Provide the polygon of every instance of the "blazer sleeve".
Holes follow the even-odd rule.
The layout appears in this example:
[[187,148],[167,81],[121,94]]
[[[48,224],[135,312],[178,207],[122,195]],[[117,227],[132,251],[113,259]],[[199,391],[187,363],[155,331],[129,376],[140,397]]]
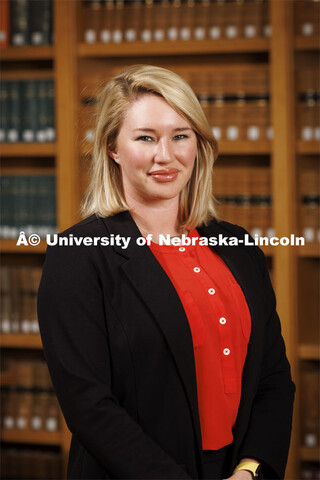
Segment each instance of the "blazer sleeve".
[[112,478],[141,479],[187,479],[191,477],[155,442],[147,435],[139,425],[118,402],[111,390],[111,372],[108,345],[108,336],[103,305],[102,291],[98,271],[87,247],[57,247],[48,247],[43,273],[38,295],[38,313],[40,329],[46,358],[55,390],[69,429]]
[[260,460],[263,465],[263,478],[271,480],[283,478],[286,466],[291,434],[293,405],[295,388],[291,378],[290,367],[286,355],[284,341],[282,337],[280,321],[276,311],[276,301],[265,260],[264,253],[256,246],[253,250],[254,259],[262,276],[264,302],[267,321],[265,326],[262,362],[259,382],[251,412],[250,420],[244,441],[240,450],[238,460],[245,457],[251,457]]

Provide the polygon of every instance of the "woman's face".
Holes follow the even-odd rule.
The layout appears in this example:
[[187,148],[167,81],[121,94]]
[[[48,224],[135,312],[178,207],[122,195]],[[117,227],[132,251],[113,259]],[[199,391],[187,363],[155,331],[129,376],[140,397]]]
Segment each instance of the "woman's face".
[[184,188],[191,176],[197,152],[197,138],[189,123],[174,110],[169,105],[162,97],[152,94],[146,94],[133,103],[128,110],[118,134],[115,150],[108,153],[119,165],[121,170],[123,189],[126,200],[130,205],[130,200],[146,203],[169,199],[179,199],[180,192]]

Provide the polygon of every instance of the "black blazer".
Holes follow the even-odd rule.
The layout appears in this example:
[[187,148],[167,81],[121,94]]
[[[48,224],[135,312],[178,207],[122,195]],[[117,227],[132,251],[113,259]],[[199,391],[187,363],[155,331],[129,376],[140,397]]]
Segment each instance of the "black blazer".
[[[135,238],[142,236],[128,211],[102,220],[93,215],[59,235],[78,237],[110,237],[118,235],[132,238],[128,248],[105,246],[53,246],[48,248],[38,299],[38,315],[45,354],[58,398],[72,436],[69,460],[68,478],[77,479],[173,479],[202,478],[201,437],[198,409],[195,367],[192,338],[187,318],[179,298],[171,282],[149,248],[136,245]],[[214,248],[227,265],[242,288],[251,313],[252,329],[244,371],[240,406],[235,426],[230,473],[242,457],[254,457],[266,463],[267,478],[283,478],[290,438],[294,390],[275,306],[275,299],[262,252],[256,247],[242,247],[219,246]],[[238,226],[214,220],[208,226],[197,229],[201,236],[233,236],[243,238],[245,231]]]

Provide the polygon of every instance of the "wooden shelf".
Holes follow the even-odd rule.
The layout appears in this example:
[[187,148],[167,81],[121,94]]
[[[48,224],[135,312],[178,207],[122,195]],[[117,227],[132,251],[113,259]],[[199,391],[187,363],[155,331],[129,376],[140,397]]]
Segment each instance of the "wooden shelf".
[[320,152],[320,141],[312,140],[314,141],[308,141],[298,140],[296,146],[296,152],[299,154],[319,154]]
[[298,253],[299,257],[306,257],[306,258],[310,257],[314,257],[316,258],[320,256],[320,244],[318,243],[312,243],[308,244],[308,243],[303,246],[299,246],[298,249]]
[[302,344],[298,346],[298,354],[300,359],[307,360],[320,360],[320,345],[319,345]]
[[220,154],[240,154],[238,155],[245,154],[251,155],[262,154],[270,154],[272,150],[272,146],[271,142],[267,141],[223,141],[219,141],[218,144]]
[[235,41],[224,39],[197,41],[174,41],[152,42],[125,42],[118,44],[114,43],[104,44],[100,43],[94,44],[79,43],[78,48],[78,55],[83,58],[108,57],[120,57],[163,56],[169,56],[182,54],[185,55],[224,53],[239,53],[268,52],[270,42],[268,38],[259,38],[253,39],[239,38]]
[[61,445],[61,432],[32,431],[34,430],[5,429],[1,429],[1,434],[2,442],[19,443],[37,444],[56,445]]
[[41,338],[39,334],[13,334],[10,333],[6,334],[2,334],[0,338],[0,346],[3,348],[13,348],[34,349],[42,349],[42,345]]
[[3,253],[17,253],[17,254],[21,253],[40,254],[44,254],[46,251],[47,245],[45,241],[46,240],[42,240],[39,245],[32,246],[30,245],[26,246],[24,245],[16,246],[17,240],[13,239],[0,239],[0,252]]
[[306,37],[300,36],[302,37],[296,37],[295,40],[294,45],[295,49],[300,51],[309,50],[319,50],[320,48],[320,42],[318,37]]
[[9,371],[5,372],[1,372],[0,381],[0,387],[3,387],[15,385],[17,381],[17,379],[16,375],[11,372],[7,372]]
[[319,447],[310,448],[308,447],[301,447],[300,450],[300,454],[301,460],[306,461],[312,461],[319,462],[320,460],[320,451]]
[[50,157],[55,156],[56,152],[56,143],[3,143],[0,146],[0,152],[3,157]]
[[9,47],[1,49],[1,61],[15,61],[38,60],[53,60],[55,56],[55,50],[54,46],[27,46],[23,47]]

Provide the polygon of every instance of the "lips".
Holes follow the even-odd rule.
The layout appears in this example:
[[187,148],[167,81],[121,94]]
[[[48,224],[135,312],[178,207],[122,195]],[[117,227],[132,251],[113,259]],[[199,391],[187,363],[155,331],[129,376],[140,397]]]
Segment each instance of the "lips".
[[178,175],[179,171],[178,169],[171,168],[169,169],[161,169],[149,172],[149,175],[155,180],[159,182],[170,182],[176,179]]

